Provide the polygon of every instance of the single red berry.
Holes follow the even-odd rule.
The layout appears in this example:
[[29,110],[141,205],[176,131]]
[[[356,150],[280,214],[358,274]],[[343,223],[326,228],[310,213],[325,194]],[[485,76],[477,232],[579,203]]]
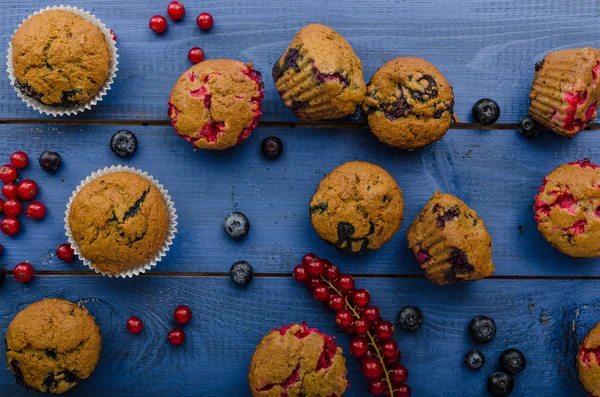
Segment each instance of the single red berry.
[[325,267],[324,263],[320,260],[315,260],[305,265],[306,267],[307,273],[312,277],[316,277],[314,278],[320,277],[324,274],[325,268]]
[[369,346],[368,341],[364,338],[360,337],[352,340],[350,344],[350,353],[355,357],[359,359],[363,357],[367,353]]
[[394,356],[399,355],[399,351],[398,346],[396,342],[392,340],[387,340],[381,344],[381,350],[384,357],[389,358],[396,357]]
[[374,380],[370,381],[368,388],[369,392],[373,395],[378,396],[384,394],[388,389],[386,384],[383,380],[379,379]]
[[391,366],[397,364],[401,359],[401,354],[402,353],[398,352],[398,355],[391,357],[384,357],[384,361],[387,366]]
[[18,191],[18,195],[24,200],[31,200],[37,195],[38,191],[38,187],[36,182],[32,180],[24,180],[19,183],[17,187]]
[[199,14],[196,20],[197,23],[201,30],[207,30],[209,29],[213,26],[214,20],[211,14],[204,12],[200,14]]
[[202,62],[204,59],[204,55],[205,57],[204,51],[199,47],[194,47],[189,50],[188,55],[188,60],[196,64]]
[[393,325],[389,322],[385,321],[383,321],[376,324],[375,329],[375,333],[377,337],[381,340],[388,340],[392,338],[394,334],[394,329]]
[[354,280],[352,276],[348,275],[340,275],[337,281],[337,285],[338,287],[341,291],[346,293],[350,291],[354,288]]
[[150,19],[149,24],[150,28],[156,33],[163,33],[167,28],[167,20],[161,15],[155,15]]
[[352,313],[348,310],[345,309],[338,312],[337,311],[336,318],[336,322],[337,324],[340,328],[345,329],[351,326],[353,322],[353,317]]
[[363,318],[359,318],[354,321],[354,323],[353,330],[355,334],[361,336],[366,334],[370,327],[370,324]]
[[374,359],[365,359],[362,364],[362,371],[365,376],[366,377],[371,380],[377,379],[381,379],[383,375],[383,367],[379,361]]
[[18,191],[17,187],[18,186],[13,183],[6,183],[2,188],[2,195],[8,199],[13,199],[17,197],[18,195]]
[[9,164],[6,164],[1,167],[0,168],[0,178],[3,182],[8,183],[13,182],[17,177],[17,171],[15,167]]
[[2,212],[4,204],[4,202],[0,197],[0,212]]
[[312,290],[313,289],[318,286],[322,284],[319,278],[309,278],[309,279],[306,284],[307,284],[308,288]]
[[304,265],[300,264],[301,265],[298,265],[294,268],[293,273],[295,280],[302,283],[307,281],[308,280],[308,276],[306,272],[306,269]]
[[22,283],[26,283],[32,279],[34,275],[34,269],[31,264],[27,263],[28,262],[24,262],[16,265],[13,271],[13,274],[16,280]]
[[115,32],[111,29],[110,30],[110,34],[111,34],[113,39],[116,43],[117,40],[117,37]]
[[378,356],[373,348],[370,346],[366,354],[365,353],[364,359],[378,359]]
[[361,307],[367,307],[370,301],[370,295],[368,291],[364,289],[359,289],[354,292],[353,297],[353,301],[356,306]]
[[324,275],[325,278],[333,282],[334,281],[340,276],[340,272],[339,268],[335,265],[331,264],[328,265],[330,266],[326,266],[326,269]]
[[46,212],[46,208],[44,204],[40,202],[33,202],[29,204],[28,205],[26,209],[26,213],[29,218],[36,220],[40,220],[45,216]]
[[27,154],[21,151],[20,151],[13,153],[10,157],[10,163],[16,168],[24,168],[28,163],[28,158]]
[[342,296],[338,295],[332,295],[329,300],[329,307],[333,310],[337,312],[345,308],[346,304],[345,300]]
[[127,321],[127,330],[131,333],[135,335],[137,335],[141,333],[143,329],[143,321],[139,318],[135,316],[131,316]]
[[16,217],[20,215],[22,211],[22,205],[20,201],[16,199],[9,199],[4,202],[4,206],[3,211],[7,216],[12,217]]
[[174,312],[174,317],[175,321],[179,324],[184,325],[190,322],[192,318],[192,311],[188,306],[182,305],[178,307],[177,307]]
[[398,386],[404,383],[408,378],[408,372],[406,368],[404,366],[400,365],[395,365],[389,372],[390,379],[393,385]]
[[171,344],[176,345],[180,345],[184,343],[186,338],[185,332],[183,330],[177,329],[172,329],[168,334],[168,339]]
[[379,309],[375,306],[369,306],[364,309],[363,313],[363,317],[373,324],[378,322],[381,318]]
[[329,288],[324,285],[321,284],[314,287],[313,292],[313,296],[318,300],[322,302],[328,301],[330,296],[329,289]]
[[177,1],[173,1],[169,3],[167,10],[168,14],[171,19],[175,21],[179,20],[183,18],[185,14],[185,8],[181,2]]
[[411,395],[411,390],[409,386],[405,385],[400,385],[394,392],[394,396],[392,397],[410,397]]
[[3,233],[8,235],[13,236],[19,233],[20,229],[20,223],[17,218],[11,217],[7,217],[2,220],[1,225],[2,231]]
[[309,263],[313,262],[314,260],[318,259],[316,255],[313,253],[308,253],[303,256],[303,262],[306,266]]
[[64,262],[72,262],[74,258],[75,253],[71,246],[67,243],[64,243],[59,245],[56,249],[56,255],[58,259]]

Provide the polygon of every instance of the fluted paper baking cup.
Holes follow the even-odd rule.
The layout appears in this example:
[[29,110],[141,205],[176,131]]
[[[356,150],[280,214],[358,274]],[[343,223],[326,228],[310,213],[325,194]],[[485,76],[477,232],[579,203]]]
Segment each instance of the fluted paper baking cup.
[[88,110],[93,106],[100,102],[110,89],[118,70],[118,57],[116,43],[111,33],[109,28],[91,13],[77,7],[61,5],[57,6],[47,7],[38,11],[24,19],[19,28],[28,19],[35,15],[52,10],[61,10],[73,13],[85,19],[85,20],[98,27],[104,35],[110,51],[111,57],[108,76],[103,85],[98,91],[94,97],[84,104],[78,104],[67,107],[61,107],[45,105],[36,99],[22,93],[14,73],[13,59],[12,38],[9,42],[7,59],[7,69],[11,84],[19,97],[29,106],[43,114],[55,116],[71,115]]
[[[82,180],[80,184],[72,194],[67,204],[67,208],[65,212],[65,233],[72,248],[79,258],[88,267],[98,273],[112,277],[121,277],[123,278],[136,276],[143,273],[155,266],[159,263],[169,250],[176,233],[177,220],[176,210],[167,190],[156,180],[146,172],[127,166],[118,165],[104,168],[93,173],[84,180]],[[145,263],[115,275],[100,271],[92,266],[92,262],[83,256],[73,236],[68,220],[72,203],[79,192],[88,184],[99,177],[107,175],[116,172],[126,172],[138,175],[148,180],[159,191],[166,206],[168,214],[168,226],[166,238],[161,247],[153,259]]]

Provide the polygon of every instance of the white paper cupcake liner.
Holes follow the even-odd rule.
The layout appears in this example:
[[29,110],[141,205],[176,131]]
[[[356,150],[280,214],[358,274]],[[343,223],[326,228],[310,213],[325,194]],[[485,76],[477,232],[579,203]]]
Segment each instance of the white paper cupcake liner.
[[[131,167],[118,165],[104,168],[93,173],[80,183],[80,184],[72,194],[67,204],[67,208],[65,212],[65,233],[72,248],[79,258],[88,267],[98,273],[112,277],[120,277],[124,278],[136,276],[143,273],[155,266],[159,263],[169,250],[176,233],[177,220],[176,210],[167,190],[156,180],[146,172],[141,171]],[[168,214],[168,227],[167,234],[162,246],[156,254],[154,258],[149,261],[121,273],[115,275],[100,271],[92,266],[92,262],[82,255],[77,243],[73,238],[71,229],[68,220],[72,203],[78,193],[88,184],[97,178],[114,172],[126,172],[138,175],[146,179],[154,185],[159,191],[166,206]]]
[[23,20],[19,27],[28,19],[35,15],[51,10],[62,10],[74,13],[94,25],[98,27],[105,36],[111,55],[110,65],[107,79],[94,97],[84,104],[78,104],[67,107],[59,107],[46,105],[34,98],[26,95],[21,92],[19,85],[14,74],[12,40],[9,42],[7,60],[7,69],[11,83],[18,95],[26,104],[41,113],[54,116],[73,115],[88,110],[102,100],[103,96],[109,91],[118,71],[118,57],[116,43],[108,27],[97,18],[88,12],[76,7],[60,5],[58,6],[47,7],[36,12]]

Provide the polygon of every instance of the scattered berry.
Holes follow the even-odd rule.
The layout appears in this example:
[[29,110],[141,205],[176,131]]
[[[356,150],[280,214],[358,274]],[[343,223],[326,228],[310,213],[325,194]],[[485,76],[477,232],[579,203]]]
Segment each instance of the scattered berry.
[[41,168],[45,171],[49,173],[56,173],[59,169],[61,165],[62,161],[61,157],[58,153],[51,151],[45,151],[40,155],[39,162]]
[[181,2],[177,1],[173,1],[169,3],[167,10],[169,16],[174,22],[183,18],[185,14],[185,8]]
[[174,312],[174,318],[177,323],[181,325],[184,325],[190,322],[192,318],[192,311],[188,306],[182,305],[178,307],[177,307]]
[[131,131],[127,130],[120,130],[113,134],[110,141],[110,146],[113,153],[119,157],[124,158],[128,158],[132,156],[136,151],[138,146],[138,142],[136,137]]
[[194,47],[189,50],[188,55],[188,60],[195,64],[202,62],[204,60],[205,54],[203,50],[199,47]]
[[498,397],[504,397],[509,395],[513,391],[514,385],[513,377],[509,374],[501,372],[495,372],[488,377],[487,384],[487,389],[493,396]]
[[485,363],[485,359],[482,353],[478,350],[471,350],[469,351],[468,351],[465,357],[465,363],[469,369],[476,370],[480,370],[478,369],[482,368]]
[[530,116],[526,116],[519,121],[518,127],[518,131],[523,137],[528,138],[532,138],[538,135],[539,131],[534,121]]
[[224,221],[223,226],[224,230],[228,236],[234,239],[241,239],[245,237],[248,233],[250,228],[250,224],[247,218],[243,213],[239,212],[230,212],[226,217]]
[[0,180],[1,180],[6,183],[10,183],[14,181],[17,177],[17,171],[15,167],[9,164],[6,164],[1,167],[0,168]]
[[16,199],[9,199],[4,202],[3,213],[10,217],[16,217],[20,215],[22,211],[22,205],[20,201]]
[[362,371],[365,376],[370,380],[379,379],[383,376],[383,368],[381,364],[378,360],[374,359],[367,359],[362,362]]
[[28,205],[26,209],[26,215],[30,218],[36,220],[40,220],[45,216],[46,212],[46,208],[44,204],[40,202],[33,202],[29,204]]
[[167,20],[161,15],[155,15],[149,20],[149,25],[152,31],[156,33],[163,33],[167,28]]
[[270,159],[278,158],[282,153],[283,149],[283,144],[281,140],[277,137],[273,136],[269,136],[262,141],[261,146],[261,151],[264,156]]
[[204,12],[200,14],[199,14],[196,20],[198,26],[203,30],[208,30],[213,26],[214,20],[211,14]]
[[492,340],[496,335],[496,325],[493,319],[485,316],[478,316],[473,318],[470,324],[469,332],[474,339],[478,342],[482,343],[486,343]]
[[308,279],[308,274],[306,273],[306,269],[304,265],[300,264],[295,267],[293,271],[293,275],[296,280],[297,281],[303,283],[307,281]]
[[368,291],[364,289],[357,289],[352,296],[352,299],[354,303],[357,307],[362,308],[367,307],[370,302],[370,295]]
[[487,98],[478,100],[473,107],[472,112],[474,118],[479,124],[484,125],[490,125],[495,123],[498,119],[500,115],[500,108],[496,102]]
[[176,345],[180,345],[184,343],[186,338],[185,332],[183,330],[177,329],[172,329],[168,334],[168,339],[171,344]]
[[67,243],[64,243],[59,245],[56,249],[56,255],[58,259],[64,262],[72,262],[74,259],[74,255],[75,255],[74,251],[71,246]]
[[117,39],[117,36],[115,32],[111,29],[110,28],[110,33],[113,37],[113,39],[116,43]]
[[34,269],[31,264],[27,263],[28,262],[24,262],[16,265],[14,269],[13,274],[16,280],[22,283],[26,283],[32,279],[34,275]]
[[306,269],[309,276],[312,277],[316,278],[320,277],[324,274],[325,270],[325,266],[324,262],[319,260],[315,260],[306,265]]
[[141,333],[143,329],[143,323],[141,319],[135,316],[131,316],[127,321],[127,330],[131,333],[135,335],[137,335]]
[[34,199],[38,192],[38,186],[36,182],[28,179],[29,180],[24,180],[19,183],[17,187],[19,197],[24,200],[29,200]]
[[1,222],[1,224],[2,232],[7,235],[13,236],[19,233],[20,229],[20,223],[17,218],[13,217],[5,217]]
[[414,306],[407,306],[402,309],[398,314],[397,323],[403,330],[408,331],[414,331],[421,327],[423,320],[423,316],[422,311],[418,308]]
[[236,284],[244,286],[248,284],[252,281],[254,274],[253,269],[250,264],[245,261],[240,260],[234,263],[231,268],[230,273],[231,278]]
[[2,188],[2,195],[8,199],[13,199],[17,197],[18,195],[18,191],[17,187],[18,186],[13,183],[6,183]]
[[24,168],[28,163],[28,157],[25,152],[20,151],[13,153],[10,157],[10,163],[16,168],[21,169],[19,168]]
[[522,352],[516,349],[512,348],[508,349],[501,353],[500,359],[500,363],[503,369],[508,373],[512,375],[516,375],[525,369],[526,365],[526,361],[524,356]]

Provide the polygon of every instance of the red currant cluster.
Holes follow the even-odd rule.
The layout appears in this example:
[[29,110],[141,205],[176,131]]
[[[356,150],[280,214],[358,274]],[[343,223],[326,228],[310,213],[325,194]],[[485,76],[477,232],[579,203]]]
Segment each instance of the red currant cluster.
[[336,312],[336,323],[344,332],[353,336],[350,346],[350,353],[361,361],[362,372],[369,380],[369,392],[374,395],[387,395],[395,397],[410,397],[411,389],[403,383],[408,379],[408,370],[398,363],[402,357],[397,344],[393,339],[394,329],[392,323],[382,320],[379,309],[375,306],[370,305],[370,293],[364,289],[356,289],[353,276],[341,274],[339,268],[326,259],[320,259],[314,254],[310,253],[303,256],[303,263],[295,267],[293,273],[294,277],[298,282],[305,283],[312,291],[314,297],[318,300],[325,303]]
[[[174,319],[177,324],[184,325],[190,322],[192,318],[192,311],[188,306],[182,305],[176,308],[174,312]],[[127,328],[130,333],[137,335],[143,331],[143,321],[134,315],[127,320]],[[180,345],[184,343],[186,338],[185,332],[181,329],[175,328],[168,333],[168,339],[171,344],[176,345]]]
[[[35,181],[27,179],[15,184],[18,174],[17,170],[25,167],[28,163],[28,156],[23,152],[14,152],[10,158],[10,164],[6,164],[0,167],[0,180],[5,183],[2,188],[2,194],[6,199],[4,202],[0,197],[0,211],[6,215],[1,222],[1,229],[3,233],[12,236],[18,234],[21,226],[17,217],[21,214],[23,207],[20,200],[31,200],[35,198],[38,192],[38,187]],[[40,220],[46,215],[46,208],[42,202],[32,202],[27,205],[26,212],[27,216],[35,220]]]

